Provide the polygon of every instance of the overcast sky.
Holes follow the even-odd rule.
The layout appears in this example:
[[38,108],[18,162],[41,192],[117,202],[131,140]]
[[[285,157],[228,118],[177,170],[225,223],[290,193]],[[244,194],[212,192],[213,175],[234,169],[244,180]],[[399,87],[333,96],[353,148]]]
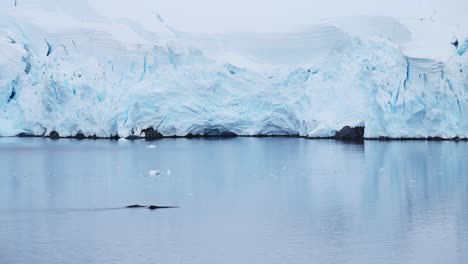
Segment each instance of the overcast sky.
[[386,15],[408,20],[413,19],[429,17],[433,15],[434,10],[436,10],[436,18],[456,23],[462,19],[466,19],[468,12],[468,0],[462,0],[195,0],[135,0],[131,1],[125,0],[89,0],[91,4],[97,6],[101,9],[112,8],[121,8],[122,12],[131,13],[158,12],[171,26],[185,31],[200,32],[247,31],[282,31],[293,27],[315,23],[319,20],[325,18],[358,15]]
[[[164,18],[170,26],[184,31],[197,32],[255,31],[283,31],[300,26],[313,24],[322,19],[358,15],[384,15],[399,18],[402,22],[433,17],[438,23],[468,27],[468,0],[72,0],[18,0],[18,6],[31,5],[38,5],[42,7],[48,3],[53,7],[59,6],[77,14],[76,10],[85,6],[87,2],[101,13],[113,17],[127,17],[144,22],[151,22],[146,20],[154,20],[157,12]],[[13,6],[15,0],[0,0],[0,7]]]

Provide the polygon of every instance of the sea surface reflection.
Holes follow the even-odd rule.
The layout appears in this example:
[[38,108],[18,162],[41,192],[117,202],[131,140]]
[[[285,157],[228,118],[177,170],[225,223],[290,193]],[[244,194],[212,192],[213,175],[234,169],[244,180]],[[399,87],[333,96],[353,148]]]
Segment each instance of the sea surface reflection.
[[[293,138],[238,138],[218,140],[188,139],[166,139],[154,142],[136,141],[78,140],[62,140],[3,138],[0,142],[0,263],[235,263],[465,263],[468,259],[468,142],[387,141],[366,141],[362,144],[350,144],[329,140],[312,140]],[[177,205],[181,208],[150,211],[146,209],[124,209],[120,207],[135,204]]]

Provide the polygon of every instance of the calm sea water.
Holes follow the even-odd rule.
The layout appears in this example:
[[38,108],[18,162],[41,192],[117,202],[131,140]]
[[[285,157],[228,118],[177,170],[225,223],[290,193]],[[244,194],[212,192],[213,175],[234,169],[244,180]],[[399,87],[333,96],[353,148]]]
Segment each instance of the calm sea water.
[[[367,141],[363,144],[347,144],[329,140],[311,140],[292,138],[240,138],[220,140],[168,139],[150,143],[145,141],[63,140],[4,138],[0,140],[0,264],[63,263],[270,263],[468,263],[468,144],[463,142],[387,142]],[[175,205],[181,208],[151,211],[147,209],[111,209],[136,204]]]

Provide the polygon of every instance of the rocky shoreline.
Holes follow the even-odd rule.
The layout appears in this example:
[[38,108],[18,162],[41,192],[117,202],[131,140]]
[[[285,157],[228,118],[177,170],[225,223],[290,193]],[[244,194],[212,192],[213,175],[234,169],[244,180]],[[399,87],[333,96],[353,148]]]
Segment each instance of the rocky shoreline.
[[184,136],[164,136],[152,127],[143,129],[139,135],[134,134],[126,137],[121,137],[117,135],[106,137],[100,137],[96,135],[86,136],[83,133],[79,132],[74,136],[60,136],[59,132],[53,131],[48,134],[38,135],[23,133],[16,135],[16,137],[33,138],[47,138],[55,140],[62,139],[70,139],[83,140],[87,139],[94,140],[102,139],[109,140],[118,140],[122,138],[129,140],[141,140],[152,141],[164,139],[186,138],[189,139],[223,139],[239,137],[255,137],[259,138],[268,137],[298,138],[313,139],[333,139],[341,141],[352,141],[357,142],[366,140],[381,141],[468,141],[468,138],[463,138],[457,137],[453,138],[431,137],[421,137],[401,138],[383,137],[373,138],[365,137],[364,134],[365,128],[362,126],[354,127],[344,126],[341,130],[336,132],[334,136],[326,137],[313,137],[297,135],[238,135],[232,132],[228,132],[205,134],[188,134]]

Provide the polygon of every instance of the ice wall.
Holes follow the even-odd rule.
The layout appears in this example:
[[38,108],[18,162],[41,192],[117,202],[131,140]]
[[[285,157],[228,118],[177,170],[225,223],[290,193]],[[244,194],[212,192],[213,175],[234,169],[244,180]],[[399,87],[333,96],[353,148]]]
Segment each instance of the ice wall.
[[[403,43],[409,40],[410,34],[404,26],[388,18],[372,18],[371,30],[340,21],[329,21],[297,32],[257,35],[247,34],[202,36],[178,32],[167,26],[157,14],[144,20],[104,16],[82,3],[72,7],[60,1],[49,0],[42,2],[24,0],[16,6],[0,3],[0,136],[12,136],[20,134],[47,135],[54,130],[62,136],[73,136],[80,132],[87,136],[96,135],[102,137],[140,135],[142,129],[153,127],[165,136],[196,134],[214,135],[228,133],[243,135],[295,135],[317,137],[329,137],[344,126],[365,126],[365,137],[441,137],[445,138],[468,137],[468,57],[465,43],[452,50],[450,56],[441,60],[410,56],[402,50]],[[379,21],[383,21],[389,35],[381,35],[378,29]],[[367,21],[360,19],[358,25]]]

